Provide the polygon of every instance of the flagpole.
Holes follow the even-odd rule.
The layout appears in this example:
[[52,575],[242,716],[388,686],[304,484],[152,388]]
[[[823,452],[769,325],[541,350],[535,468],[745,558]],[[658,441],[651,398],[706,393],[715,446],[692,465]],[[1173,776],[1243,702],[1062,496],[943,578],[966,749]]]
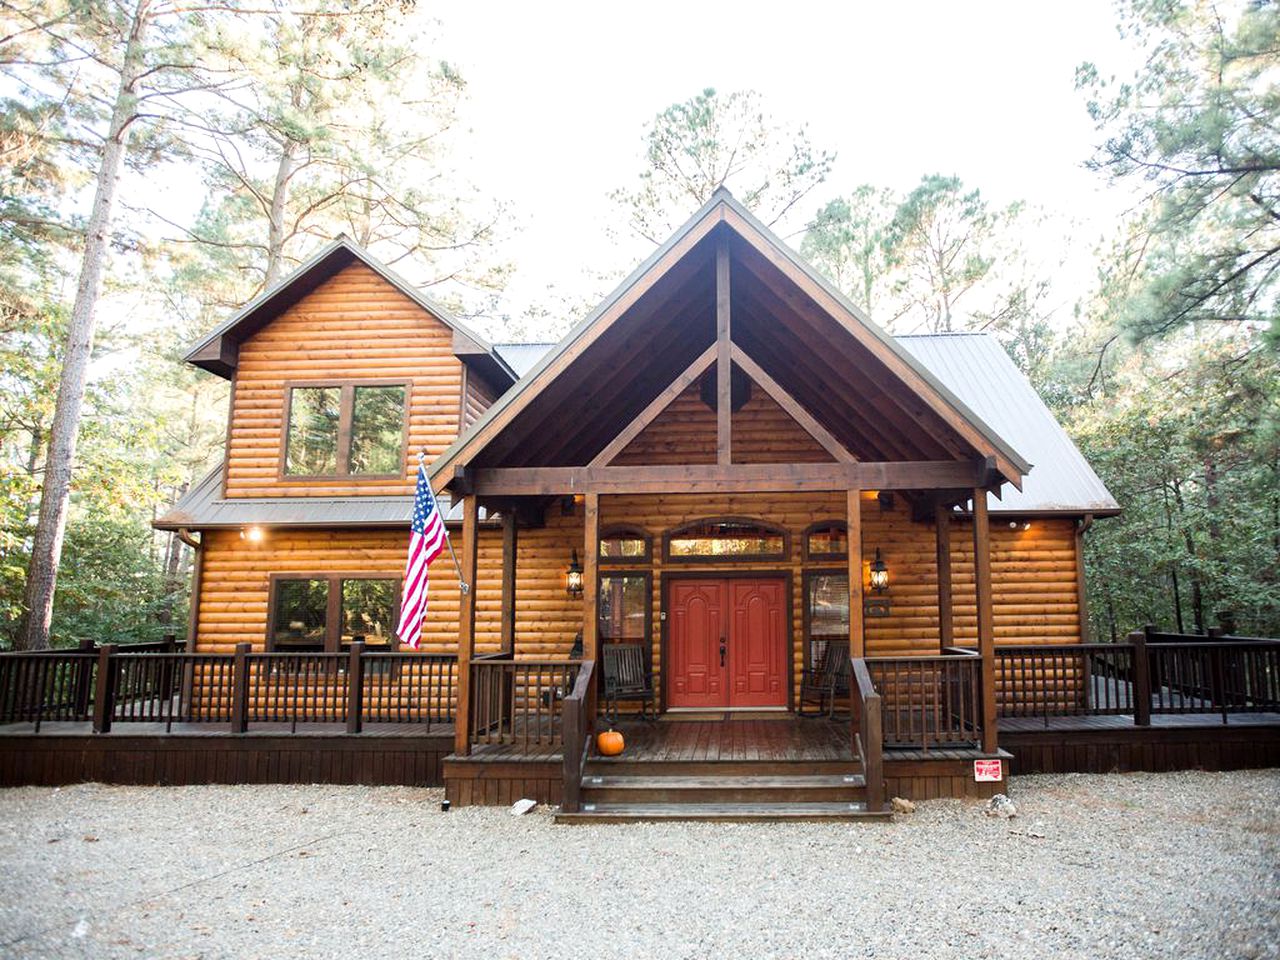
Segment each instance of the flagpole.
[[[448,548],[455,567],[462,594],[466,595],[470,592],[471,586],[465,580],[457,557],[448,532],[446,518],[442,516],[442,523]],[[425,468],[425,452],[420,451],[418,457],[420,470]],[[432,489],[433,498],[436,492]]]

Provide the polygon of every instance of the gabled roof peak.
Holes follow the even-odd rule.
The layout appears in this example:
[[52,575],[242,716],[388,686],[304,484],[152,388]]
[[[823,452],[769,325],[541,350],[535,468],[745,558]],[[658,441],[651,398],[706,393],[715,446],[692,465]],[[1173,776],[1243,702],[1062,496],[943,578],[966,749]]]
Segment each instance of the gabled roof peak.
[[491,377],[513,383],[518,377],[484,338],[457,319],[443,306],[375,257],[361,245],[343,233],[339,233],[286,276],[254,298],[239,311],[196,343],[184,357],[187,362],[225,378],[230,378],[237,364],[239,344],[345,267],[355,262],[361,263],[454,332],[454,353],[483,367]]

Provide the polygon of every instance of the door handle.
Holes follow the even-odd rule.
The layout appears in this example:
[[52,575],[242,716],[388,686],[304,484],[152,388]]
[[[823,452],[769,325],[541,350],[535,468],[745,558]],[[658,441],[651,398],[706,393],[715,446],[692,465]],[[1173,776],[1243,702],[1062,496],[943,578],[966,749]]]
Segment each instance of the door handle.
[[720,667],[723,668],[726,666],[726,651],[727,653],[726,639],[722,637],[720,641],[719,651],[720,659]]

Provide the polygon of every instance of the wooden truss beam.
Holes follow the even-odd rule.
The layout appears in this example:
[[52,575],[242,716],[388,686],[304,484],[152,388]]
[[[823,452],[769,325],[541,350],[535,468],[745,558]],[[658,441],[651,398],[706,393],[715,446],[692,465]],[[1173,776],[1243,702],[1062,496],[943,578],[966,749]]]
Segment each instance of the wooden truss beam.
[[758,384],[816,441],[840,463],[856,463],[856,458],[791,395],[786,391],[738,346],[734,345],[732,349],[733,360]]
[[732,407],[731,394],[731,306],[729,254],[727,238],[723,234],[717,239],[715,271],[716,276],[717,384],[717,464],[728,465],[732,463],[731,440]]
[[628,493],[841,491],[851,489],[930,490],[967,486],[972,490],[985,476],[985,461],[909,461],[889,462],[707,465],[592,467],[479,468],[474,471],[473,486],[477,496],[550,496],[592,492],[609,494]]
[[712,344],[696,359],[621,432],[590,462],[589,466],[594,468],[607,466],[677,397],[708,369],[718,355],[718,345]]

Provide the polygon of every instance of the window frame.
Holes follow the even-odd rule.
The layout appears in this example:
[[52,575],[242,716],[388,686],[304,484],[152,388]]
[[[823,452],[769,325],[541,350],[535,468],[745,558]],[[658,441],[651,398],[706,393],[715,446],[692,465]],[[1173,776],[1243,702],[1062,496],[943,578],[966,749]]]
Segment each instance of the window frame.
[[[391,614],[393,621],[399,613],[402,598],[403,580],[400,574],[364,571],[352,572],[301,572],[273,572],[268,575],[268,603],[264,650],[268,652],[291,652],[276,650],[275,627],[277,608],[277,584],[282,581],[304,580],[325,581],[328,585],[325,631],[324,650],[319,652],[328,654],[345,652],[341,641],[342,597],[341,583],[345,580],[386,580],[395,582]],[[373,648],[378,652],[396,652],[401,648],[393,627],[390,643],[384,647]],[[367,646],[366,651],[374,652]]]
[[[405,458],[408,445],[413,381],[404,378],[374,379],[320,379],[286,380],[283,385],[284,392],[283,415],[278,463],[277,479],[281,481],[357,481],[399,479],[405,477]],[[400,469],[390,473],[354,473],[349,469],[354,422],[355,390],[364,387],[400,387],[404,389],[399,455]],[[336,472],[330,474],[288,473],[288,453],[291,430],[292,394],[296,388],[338,388],[340,393],[337,442],[335,453]]]
[[[822,576],[848,577],[849,572],[847,567],[821,567],[803,569],[802,610],[802,659],[804,670],[812,669],[811,655],[812,639],[812,595],[814,578]],[[844,641],[851,644],[852,619],[850,610],[849,617],[850,622]]]
[[[681,564],[787,562],[791,560],[791,532],[785,527],[753,517],[733,516],[711,516],[694,519],[664,531],[662,539],[663,559],[664,564]],[[782,541],[780,552],[774,553],[683,555],[673,555],[671,551],[671,541],[683,533],[703,525],[713,523],[735,523],[755,526],[773,535],[780,536]]]
[[[652,535],[645,529],[633,524],[615,524],[603,529],[599,534],[597,552],[598,565],[613,568],[621,566],[648,566],[652,564]],[[606,557],[602,551],[603,541],[613,537],[644,540],[644,552],[642,556],[620,556]]]
[[[808,563],[812,562],[819,563],[848,561],[848,525],[847,520],[835,518],[818,520],[805,528],[802,534],[802,545],[803,562]],[[842,552],[810,552],[810,539],[814,533],[830,528],[838,528],[844,531],[846,542],[846,550]]]

